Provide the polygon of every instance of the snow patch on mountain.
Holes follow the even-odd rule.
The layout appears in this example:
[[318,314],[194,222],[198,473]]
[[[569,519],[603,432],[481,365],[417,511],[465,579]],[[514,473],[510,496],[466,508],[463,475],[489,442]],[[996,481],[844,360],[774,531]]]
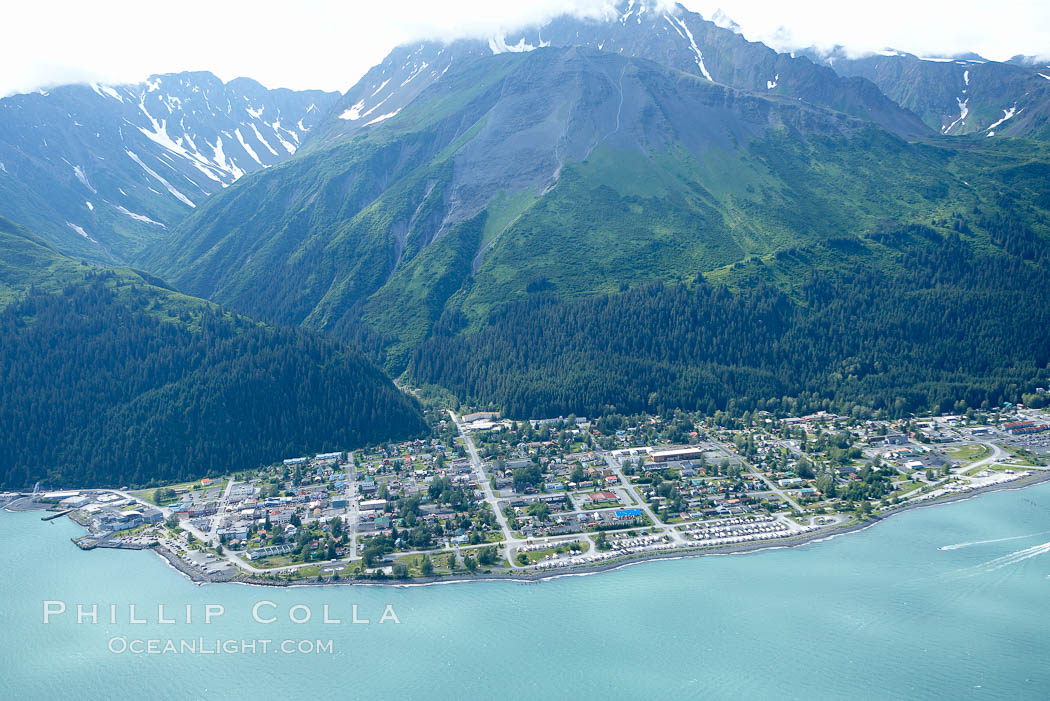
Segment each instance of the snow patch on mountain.
[[222,169],[230,173],[234,179],[240,178],[245,172],[229,157],[224,152],[221,135],[218,135],[215,143],[212,147],[214,154],[214,160]]
[[384,114],[379,116],[364,124],[364,126],[372,125],[386,120],[397,115],[401,111],[401,107],[392,112]]
[[767,80],[767,89],[771,90],[777,87],[779,79],[779,74],[776,74],[773,80]]
[[250,121],[249,125],[253,131],[258,140],[270,151],[272,155],[276,156],[280,155],[264,138],[254,123]]
[[683,20],[668,14],[664,14],[665,18],[683,39],[687,37],[692,50],[695,55],[695,60],[703,76],[709,81],[714,82],[704,63],[702,53],[696,43],[693,35]]
[[361,111],[364,107],[364,100],[361,100],[352,106],[339,115],[340,119],[353,121],[359,119],[361,115]]
[[72,223],[73,222],[65,221],[66,225],[72,229],[77,233],[86,239],[92,242],[97,244],[98,242],[93,238],[80,226]]
[[1015,105],[1008,109],[1003,109],[1004,116],[986,128],[990,132],[989,136],[995,133],[991,131],[1006,121],[1014,117],[1019,111],[1015,103]]
[[960,111],[960,116],[947,126],[942,129],[942,133],[947,134],[958,124],[962,123],[965,127],[965,121],[964,121],[968,114],[968,99],[956,98]]
[[121,102],[124,102],[123,98],[117,90],[110,86],[103,85],[98,83],[90,83],[90,87],[98,94],[103,97],[109,97],[117,100]]
[[93,193],[97,192],[88,180],[81,166],[79,165],[74,165],[73,168],[75,176],[79,182],[89,189]]
[[238,141],[247,154],[260,165],[264,165],[255,151],[245,140],[238,127],[234,132]]
[[404,87],[406,85],[418,76],[421,72],[427,68],[429,64],[425,61],[416,66],[414,71],[410,74],[408,78],[401,82],[400,87]]
[[133,212],[120,205],[108,203],[121,213],[135,220],[158,226],[165,229],[168,228],[162,223],[154,220],[147,216]]
[[172,195],[192,208],[196,206],[190,199],[176,189],[168,181],[146,165],[135,153],[125,149],[125,153],[133,160],[147,173],[163,185],[168,191]]
[[[294,154],[297,148],[297,146],[284,139],[281,134],[282,128],[280,124],[280,120],[276,120],[271,126],[277,139],[289,154]],[[298,143],[299,141],[298,135],[294,132],[289,130],[283,130],[288,134]]]

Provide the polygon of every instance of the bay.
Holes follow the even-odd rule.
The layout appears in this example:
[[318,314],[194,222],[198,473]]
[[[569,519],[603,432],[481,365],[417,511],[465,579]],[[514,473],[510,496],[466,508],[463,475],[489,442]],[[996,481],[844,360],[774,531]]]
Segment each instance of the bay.
[[[234,699],[239,698],[595,698],[932,699],[936,698],[1043,699],[1050,697],[1050,483],[907,512],[860,532],[799,547],[746,554],[648,562],[601,574],[562,577],[537,583],[474,582],[402,587],[363,586],[268,588],[229,584],[194,585],[149,551],[78,550],[69,539],[82,531],[67,519],[41,523],[39,513],[0,513],[0,698],[53,699],[74,690],[82,698]],[[291,642],[315,649],[289,654],[275,650],[201,654],[222,640]],[[134,641],[198,641],[197,653],[136,654],[120,647]],[[98,605],[99,623],[76,622],[76,604]],[[62,601],[68,610],[43,623],[44,601]],[[202,622],[207,605],[224,609],[209,625]],[[158,603],[176,624],[158,623]],[[148,623],[130,623],[129,605]],[[116,606],[117,623],[109,623],[110,605]]]

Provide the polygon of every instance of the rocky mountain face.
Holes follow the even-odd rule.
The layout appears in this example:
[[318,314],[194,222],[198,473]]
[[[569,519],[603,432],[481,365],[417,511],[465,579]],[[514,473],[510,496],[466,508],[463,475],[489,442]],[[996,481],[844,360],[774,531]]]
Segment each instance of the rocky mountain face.
[[16,95],[0,100],[0,214],[29,227],[63,251],[84,258],[112,262],[129,260],[186,216],[208,196],[250,172],[279,163],[296,152],[338,95],[319,91],[268,90],[255,81],[242,78],[224,83],[208,72],[155,75],[144,83],[132,85],[68,85],[37,93]]
[[634,58],[641,58],[733,88],[797,99],[806,103],[829,108],[872,121],[900,135],[911,138],[930,131],[917,117],[888,99],[870,81],[842,77],[806,57],[781,54],[760,43],[746,41],[726,19],[709,21],[677,4],[672,8],[642,0],[628,0],[602,18],[558,17],[543,25],[510,34],[500,34],[483,41],[462,40],[449,44],[431,41],[397,48],[342,98],[330,121],[320,131],[328,138],[351,135],[362,127],[390,118],[454,65],[485,55],[528,52],[537,48],[578,46]]
[[843,76],[864,78],[877,85],[882,92],[900,105],[919,115],[928,126],[945,135],[972,135],[985,137],[1008,136],[1048,139],[1050,135],[1050,69],[1043,64],[1019,60],[1004,63],[987,60],[974,54],[948,58],[921,58],[909,53],[891,50],[859,58],[851,58],[839,49],[829,53],[807,52],[816,60],[830,67]]

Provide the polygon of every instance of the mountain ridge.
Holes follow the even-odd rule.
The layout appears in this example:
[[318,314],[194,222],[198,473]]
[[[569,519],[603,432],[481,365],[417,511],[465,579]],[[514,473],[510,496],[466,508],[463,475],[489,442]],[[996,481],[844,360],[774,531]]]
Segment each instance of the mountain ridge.
[[252,79],[240,78],[224,83],[209,72],[200,71],[152,76],[142,83],[126,85],[76,84],[0,99],[0,215],[28,225],[63,251],[99,262],[127,262],[182,218],[206,196],[230,184],[246,172],[276,164],[296,151],[336,94],[313,91],[268,90]]

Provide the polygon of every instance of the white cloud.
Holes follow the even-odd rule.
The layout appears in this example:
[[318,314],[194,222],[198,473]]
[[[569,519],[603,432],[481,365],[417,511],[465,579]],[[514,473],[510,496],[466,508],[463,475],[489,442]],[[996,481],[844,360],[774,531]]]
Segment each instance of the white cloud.
[[[548,18],[571,6],[577,13],[597,14],[610,6],[609,0],[409,0],[356,2],[311,0],[295,3],[186,0],[176,4],[121,0],[79,1],[36,0],[5,7],[5,40],[0,45],[0,95],[74,81],[134,82],[152,73],[208,69],[226,80],[239,76],[250,76],[271,87],[346,89],[397,44],[426,37],[449,39],[465,35],[478,36]],[[860,4],[814,0],[687,0],[685,4],[709,17],[719,7],[740,24],[745,36],[785,49],[814,44],[825,46],[841,43],[859,52],[890,46],[920,54],[974,51],[1001,60],[1017,53],[1050,55],[1050,3],[1034,0],[997,3],[957,0],[949,6],[904,0]]]
[[764,42],[782,51],[815,45],[826,49],[840,43],[855,55],[891,47],[918,55],[952,55],[972,51],[992,60],[1005,60],[1017,54],[1030,54],[1050,58],[1050,4],[1042,0],[1011,0],[995,3],[984,0],[957,0],[947,3],[924,0],[886,0],[858,3],[835,0],[798,0],[793,3],[766,0],[687,0],[686,5],[708,17],[720,7],[741,26],[748,39]]

